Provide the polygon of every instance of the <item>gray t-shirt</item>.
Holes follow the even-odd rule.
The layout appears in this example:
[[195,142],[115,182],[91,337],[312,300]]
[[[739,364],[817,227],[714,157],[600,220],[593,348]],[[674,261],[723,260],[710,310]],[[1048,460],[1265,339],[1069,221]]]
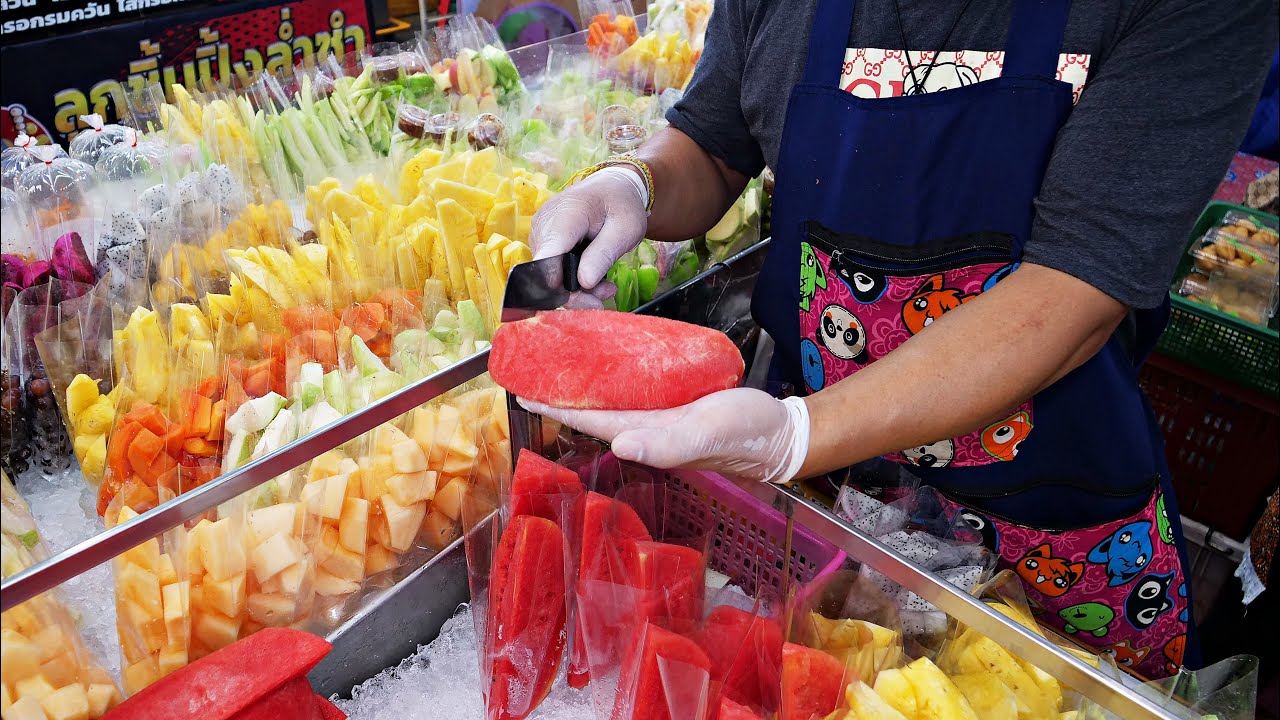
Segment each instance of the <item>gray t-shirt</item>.
[[[1277,42],[1277,4],[1272,0],[1074,0],[1065,34],[1057,77],[1074,85],[1076,105],[1060,132],[1036,206],[1034,226],[1024,259],[1074,275],[1133,308],[1155,307],[1162,301],[1191,227],[1222,176],[1247,127]],[[801,80],[816,0],[716,0],[701,60],[683,99],[668,114],[669,121],[735,170],[751,177],[777,164],[786,107],[792,86]],[[905,31],[912,63],[921,68],[920,51],[938,52],[937,63],[923,90],[936,91],[999,76],[1013,0],[973,0],[943,48],[938,48],[963,3],[956,0],[900,0],[903,28],[899,28],[892,0],[857,0],[840,85],[858,95],[881,98],[917,91],[902,52]]]

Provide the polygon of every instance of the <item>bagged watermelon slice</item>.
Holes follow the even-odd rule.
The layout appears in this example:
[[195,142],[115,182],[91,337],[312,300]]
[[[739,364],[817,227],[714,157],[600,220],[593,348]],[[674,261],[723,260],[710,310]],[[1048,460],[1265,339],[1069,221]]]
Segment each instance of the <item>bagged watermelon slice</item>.
[[783,637],[780,626],[771,619],[728,605],[722,605],[712,611],[704,624],[693,636],[711,660],[713,689],[718,689],[722,698],[722,719],[724,702],[740,705],[770,715],[778,709],[781,676]]
[[612,720],[703,720],[708,718],[710,707],[710,660],[694,641],[651,624],[646,624],[634,635],[624,663]]
[[822,651],[788,642],[782,647],[782,687],[781,720],[810,720],[814,718],[824,718],[840,706],[846,684],[845,669],[839,660]]
[[600,310],[561,310],[501,326],[495,334],[488,367],[495,382],[519,397],[559,408],[607,410],[653,410],[679,407],[716,391],[737,387],[744,372],[743,358],[734,343],[719,331],[658,317]]

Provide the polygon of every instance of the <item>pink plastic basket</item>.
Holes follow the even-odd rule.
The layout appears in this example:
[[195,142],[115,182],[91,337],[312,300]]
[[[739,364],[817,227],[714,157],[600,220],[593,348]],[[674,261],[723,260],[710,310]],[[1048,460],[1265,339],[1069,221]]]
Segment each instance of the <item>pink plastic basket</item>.
[[[758,578],[757,583],[781,592],[787,567],[783,556],[786,545],[786,518],[782,513],[762,503],[730,480],[716,474],[688,471],[658,471],[674,491],[667,509],[667,521],[692,534],[710,531],[711,537],[710,566],[717,571],[735,578]],[[789,573],[794,582],[805,583],[839,568],[847,558],[846,554],[802,526],[793,524]],[[748,594],[757,595],[759,587],[741,587]]]

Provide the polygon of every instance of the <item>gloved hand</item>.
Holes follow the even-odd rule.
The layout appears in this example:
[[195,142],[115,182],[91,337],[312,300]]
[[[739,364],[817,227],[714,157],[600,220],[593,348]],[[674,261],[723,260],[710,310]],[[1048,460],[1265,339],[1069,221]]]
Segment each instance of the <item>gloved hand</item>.
[[749,388],[737,388],[714,393],[682,407],[657,411],[587,411],[552,408],[525,400],[519,401],[526,409],[611,443],[614,454],[620,459],[662,469],[682,468],[712,471],[735,477],[771,482],[785,482],[795,478],[808,452],[810,424],[807,407],[801,398],[795,397],[779,400],[761,391]]
[[567,253],[585,237],[592,240],[582,257],[579,266],[578,281],[584,289],[593,290],[600,285],[610,267],[620,258],[640,243],[647,229],[647,191],[643,180],[637,172],[625,166],[611,166],[597,171],[547,201],[533,218],[530,241],[535,259]]

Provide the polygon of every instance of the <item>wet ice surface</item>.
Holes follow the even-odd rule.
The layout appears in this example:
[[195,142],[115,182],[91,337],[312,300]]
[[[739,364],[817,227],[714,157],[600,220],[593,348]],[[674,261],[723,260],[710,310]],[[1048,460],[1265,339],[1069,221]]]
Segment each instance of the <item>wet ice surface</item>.
[[[354,689],[352,698],[348,700],[334,699],[335,703],[353,720],[483,720],[484,716],[474,630],[469,606],[446,622],[438,638],[396,667],[385,671]],[[579,720],[592,717],[589,693],[570,689],[561,675],[551,693],[531,716],[531,720]]]
[[[349,700],[333,698],[334,702],[353,720],[483,720],[484,715],[475,637],[470,608],[465,607],[444,625],[438,638],[396,667],[385,671],[355,688]],[[594,718],[590,691],[578,691],[568,687],[562,672],[550,694],[529,720],[581,720]],[[736,587],[708,588],[708,609],[717,605],[730,604],[751,610],[754,604]]]
[[[104,530],[103,522],[92,510],[96,503],[96,494],[83,479],[78,467],[73,464],[71,468],[48,477],[33,469],[17,478],[16,486],[31,508],[40,535],[50,553],[55,554]],[[115,627],[114,591],[109,562],[105,563],[61,585],[63,598],[72,614],[77,620],[84,640],[101,665],[116,678],[120,677],[120,662]]]

